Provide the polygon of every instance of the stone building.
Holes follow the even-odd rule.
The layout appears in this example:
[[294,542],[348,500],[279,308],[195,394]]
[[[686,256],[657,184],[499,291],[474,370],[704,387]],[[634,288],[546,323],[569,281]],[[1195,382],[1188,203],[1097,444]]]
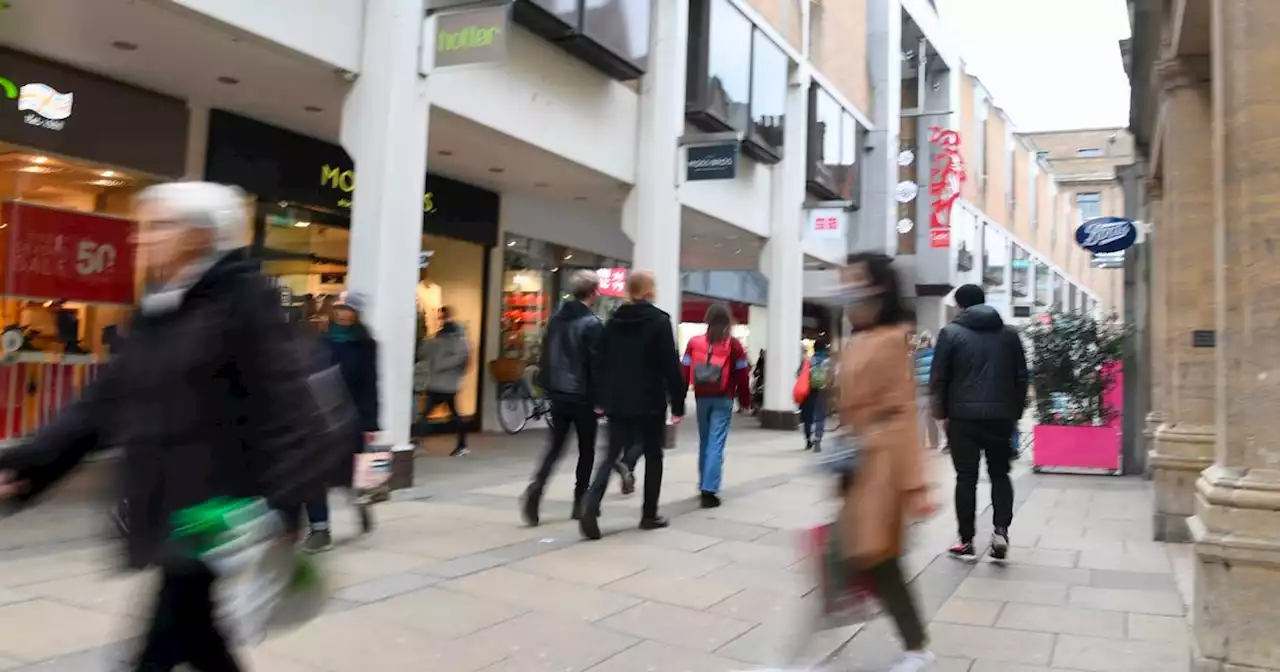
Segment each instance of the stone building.
[[1133,206],[1152,225],[1149,340],[1151,360],[1150,465],[1156,484],[1156,537],[1195,543],[1194,644],[1198,670],[1230,672],[1280,670],[1280,640],[1274,624],[1280,609],[1280,446],[1274,420],[1280,401],[1280,261],[1276,238],[1280,231],[1280,160],[1272,150],[1280,114],[1280,81],[1275,74],[1274,31],[1280,27],[1280,3],[1259,1],[1129,0],[1134,37],[1121,45],[1132,85],[1131,124],[1145,185]]

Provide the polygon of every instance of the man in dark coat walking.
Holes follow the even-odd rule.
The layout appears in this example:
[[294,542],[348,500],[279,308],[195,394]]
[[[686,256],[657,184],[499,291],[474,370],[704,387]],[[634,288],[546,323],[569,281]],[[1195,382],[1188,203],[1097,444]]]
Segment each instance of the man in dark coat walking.
[[279,516],[281,529],[297,519],[302,503],[333,463],[319,452],[308,377],[312,347],[299,329],[286,321],[275,290],[239,247],[247,234],[243,197],[236,189],[205,183],[173,183],[150,188],[139,196],[139,256],[148,281],[137,317],[104,373],[28,445],[0,452],[0,498],[18,506],[31,503],[96,450],[123,446],[120,474],[123,496],[128,503],[127,558],[131,567],[163,566],[161,585],[136,671],[169,670],[186,662],[201,672],[236,672],[240,669],[215,621],[212,591],[215,575],[207,565],[194,561],[173,562],[168,543],[174,532],[171,515],[216,497],[261,498]]
[[1017,332],[1005,325],[999,313],[985,303],[985,292],[977,285],[967,284],[956,289],[955,299],[962,312],[940,332],[934,350],[929,383],[934,417],[944,423],[957,480],[955,488],[955,504],[960,540],[948,551],[955,557],[971,561],[977,557],[973,541],[979,461],[984,454],[990,479],[995,530],[990,545],[991,557],[1001,560],[1007,557],[1009,546],[1008,530],[1013,514],[1013,489],[1009,475],[1012,452],[1012,437],[1026,404],[1029,380],[1025,351]]
[[666,435],[666,416],[669,407],[674,421],[678,423],[685,412],[685,394],[687,389],[675,340],[670,315],[653,305],[656,289],[652,271],[634,271],[628,281],[630,302],[618,308],[605,327],[601,350],[601,389],[602,407],[608,419],[608,455],[598,466],[584,502],[580,526],[583,537],[599,540],[601,534],[598,524],[602,499],[615,466],[627,446],[639,445],[645,459],[645,477],[640,528],[648,530],[668,527],[668,522],[657,514],[663,473],[663,451]]
[[599,278],[594,271],[582,270],[574,273],[570,280],[571,300],[562,305],[550,322],[543,340],[536,382],[549,397],[552,407],[550,440],[539,466],[523,497],[522,516],[527,525],[539,525],[539,508],[544,488],[562,454],[570,429],[576,429],[578,450],[572,517],[581,518],[581,506],[592,475],[598,424],[597,420],[600,378],[600,347],[604,326],[592,309],[599,297]]

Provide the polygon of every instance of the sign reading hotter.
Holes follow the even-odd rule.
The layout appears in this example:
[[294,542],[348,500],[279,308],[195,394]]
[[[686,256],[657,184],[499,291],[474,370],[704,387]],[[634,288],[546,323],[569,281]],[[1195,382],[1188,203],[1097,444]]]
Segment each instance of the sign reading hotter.
[[435,68],[506,61],[510,14],[509,4],[443,12],[435,15],[435,37],[434,64]]
[[30,83],[19,87],[12,81],[6,78],[0,77],[0,88],[5,100],[17,100],[17,109],[21,112],[26,112],[23,118],[25,124],[53,131],[60,131],[65,127],[66,121],[72,114],[74,94],[60,92],[43,83]]

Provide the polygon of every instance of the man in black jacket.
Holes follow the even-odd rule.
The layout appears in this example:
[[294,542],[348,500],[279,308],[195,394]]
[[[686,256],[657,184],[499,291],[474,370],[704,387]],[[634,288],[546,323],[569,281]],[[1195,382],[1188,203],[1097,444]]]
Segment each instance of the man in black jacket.
[[992,557],[1001,561],[1008,556],[1008,527],[1012,521],[1013,489],[1009,476],[1013,433],[1025,407],[1029,383],[1025,351],[1017,332],[1005,325],[999,313],[985,303],[985,292],[976,285],[966,284],[956,290],[955,299],[962,312],[939,333],[931,369],[930,388],[934,416],[944,423],[956,474],[955,505],[960,541],[949,550],[953,556],[968,560],[977,558],[973,543],[976,490],[980,457],[985,455],[992,488],[992,502],[995,528],[990,547]]
[[601,350],[602,372],[601,389],[602,407],[608,419],[609,443],[607,458],[598,465],[584,504],[580,525],[583,537],[599,540],[601,534],[598,524],[601,504],[610,476],[624,449],[630,445],[639,445],[645,458],[645,478],[640,528],[648,530],[666,527],[669,523],[657,514],[661,487],[667,411],[669,406],[675,423],[684,415],[687,385],[684,380],[670,316],[652,304],[656,291],[653,272],[641,270],[633,273],[627,283],[631,301],[617,309],[606,326]]
[[539,508],[545,486],[561,456],[571,426],[577,430],[578,456],[572,518],[580,519],[582,502],[591,478],[596,444],[600,372],[599,352],[604,325],[592,310],[599,297],[599,279],[595,272],[582,270],[574,273],[570,280],[570,291],[574,299],[564,304],[551,319],[542,344],[536,383],[550,398],[552,409],[550,442],[530,485],[523,496],[522,515],[526,525],[539,525]]

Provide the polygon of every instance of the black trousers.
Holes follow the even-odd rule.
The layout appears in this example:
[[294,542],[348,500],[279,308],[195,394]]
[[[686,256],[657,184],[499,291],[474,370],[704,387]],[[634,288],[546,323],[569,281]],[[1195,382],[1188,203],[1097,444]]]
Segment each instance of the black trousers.
[[206,566],[194,563],[179,569],[165,569],[150,626],[134,672],[171,672],[176,666],[185,663],[199,672],[240,672],[241,668],[230,651],[226,641],[215,625],[212,592],[214,576]]
[[605,459],[596,466],[595,474],[588,489],[585,510],[589,515],[597,516],[615,464],[621,459],[627,446],[637,446],[645,459],[646,466],[643,490],[642,518],[657,518],[663,471],[663,445],[665,440],[666,424],[662,416],[647,417],[610,417],[608,424],[608,451]]
[[569,402],[553,401],[551,414],[552,426],[549,443],[533,479],[535,497],[540,495],[563,454],[570,430],[576,430],[578,449],[574,495],[575,503],[581,500],[589,487],[595,455],[598,426],[597,416],[591,405]]
[[925,630],[913,597],[902,572],[899,559],[894,558],[864,570],[875,587],[876,594],[884,609],[894,622],[906,650],[911,651],[923,650],[927,643]]
[[985,456],[992,489],[993,524],[997,528],[1007,528],[1011,524],[1013,511],[1013,487],[1009,475],[1012,456],[1012,437],[1017,421],[1005,420],[970,420],[952,419],[948,421],[947,434],[953,465],[956,471],[955,502],[959,536],[962,542],[972,542],[975,532],[976,489],[979,477],[979,459]]
[[434,409],[442,404],[446,406],[451,416],[451,424],[457,437],[457,448],[466,448],[466,426],[458,411],[456,403],[456,393],[428,391],[426,401],[425,415],[429,415]]

